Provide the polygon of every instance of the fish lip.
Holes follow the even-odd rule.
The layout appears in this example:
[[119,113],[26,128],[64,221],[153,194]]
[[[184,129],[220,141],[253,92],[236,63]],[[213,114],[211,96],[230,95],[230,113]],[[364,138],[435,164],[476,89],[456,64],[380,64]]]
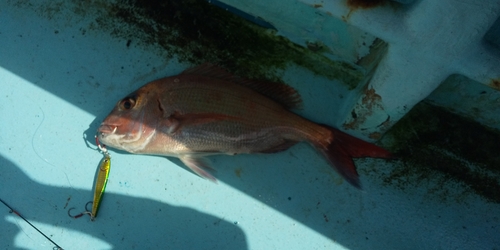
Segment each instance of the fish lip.
[[108,124],[102,123],[98,129],[97,132],[102,135],[109,134],[114,134],[119,126],[120,125],[114,124]]

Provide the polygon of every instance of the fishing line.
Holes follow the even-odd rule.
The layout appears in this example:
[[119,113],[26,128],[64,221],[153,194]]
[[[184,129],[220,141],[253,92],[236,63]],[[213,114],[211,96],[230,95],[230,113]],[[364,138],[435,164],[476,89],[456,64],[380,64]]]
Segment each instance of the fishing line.
[[47,236],[31,223],[17,211],[15,210],[4,201],[0,198],[0,202],[1,202],[7,207],[10,209],[9,213],[13,213],[17,215],[32,227],[36,230],[48,240],[53,244],[56,246],[52,249],[59,250],[63,250],[63,248],[61,247],[52,240]]
[[32,137],[32,143],[31,145],[33,150],[38,157],[43,160],[47,163],[53,166],[53,165],[41,156],[37,151],[34,145],[34,143],[35,137],[38,132],[38,131],[43,123],[45,119],[45,114],[42,108],[38,105],[37,105],[39,109],[41,112],[41,116],[42,120],[41,121],[37,127]]
[[[41,120],[34,133],[31,140],[31,145],[33,150],[38,157],[51,166],[55,168],[59,168],[53,164],[46,159],[42,157],[42,155],[36,150],[35,143],[35,138],[45,119],[45,114],[41,106],[34,102],[32,103],[36,104],[41,112]],[[73,190],[74,188],[71,183],[68,176],[64,170],[62,172],[64,173],[67,181],[69,185]],[[42,135],[39,136],[42,137]]]

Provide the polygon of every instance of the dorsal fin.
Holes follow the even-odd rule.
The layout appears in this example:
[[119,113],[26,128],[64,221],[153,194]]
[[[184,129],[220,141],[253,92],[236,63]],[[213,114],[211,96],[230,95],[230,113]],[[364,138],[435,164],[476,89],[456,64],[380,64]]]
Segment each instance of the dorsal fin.
[[213,64],[209,63],[205,63],[188,69],[187,69],[180,74],[182,74],[199,75],[211,77],[225,80],[233,82],[236,81],[238,77],[233,75],[229,73],[224,69]]
[[224,69],[215,65],[208,63],[203,64],[186,70],[180,74],[202,75],[228,81],[242,85],[252,89],[281,104],[288,109],[297,109],[301,107],[302,101],[299,93],[293,88],[283,83],[276,82],[246,79],[234,75],[228,72]]
[[252,89],[260,93],[281,104],[288,109],[300,109],[302,105],[302,100],[300,94],[293,88],[283,83],[278,82],[253,80],[240,78],[237,83]]

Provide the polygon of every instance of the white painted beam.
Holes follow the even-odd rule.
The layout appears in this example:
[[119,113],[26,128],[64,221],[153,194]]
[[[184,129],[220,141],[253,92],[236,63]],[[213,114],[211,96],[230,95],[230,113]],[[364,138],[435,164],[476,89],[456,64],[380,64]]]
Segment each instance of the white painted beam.
[[[343,60],[353,63],[365,54],[366,48],[353,44],[347,45],[337,42],[341,39],[354,42],[362,37],[363,32],[331,34],[340,30],[338,20],[344,22],[345,29],[365,31],[371,42],[377,37],[388,43],[389,48],[386,55],[379,64],[371,80],[353,103],[345,103],[343,123],[337,124],[352,134],[367,139],[376,140],[416,104],[427,96],[435,89],[451,74],[461,74],[479,82],[491,85],[500,79],[500,53],[489,48],[484,41],[484,35],[500,15],[500,1],[496,0],[420,0],[408,5],[391,2],[385,2],[379,6],[368,8],[358,8],[349,4],[347,0],[297,0],[279,1],[249,0],[221,0],[226,3],[253,15],[261,17],[275,25],[279,32],[299,44],[307,39],[317,39],[337,53]],[[349,39],[341,36],[352,35]],[[343,49],[348,52],[342,54]]]

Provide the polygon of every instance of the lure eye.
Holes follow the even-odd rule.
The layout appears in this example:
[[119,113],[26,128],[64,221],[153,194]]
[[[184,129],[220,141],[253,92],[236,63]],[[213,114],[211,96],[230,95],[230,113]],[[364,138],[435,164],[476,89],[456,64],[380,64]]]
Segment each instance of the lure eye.
[[135,105],[136,103],[136,99],[132,97],[128,97],[124,99],[120,102],[120,108],[123,110],[128,110],[132,109]]

